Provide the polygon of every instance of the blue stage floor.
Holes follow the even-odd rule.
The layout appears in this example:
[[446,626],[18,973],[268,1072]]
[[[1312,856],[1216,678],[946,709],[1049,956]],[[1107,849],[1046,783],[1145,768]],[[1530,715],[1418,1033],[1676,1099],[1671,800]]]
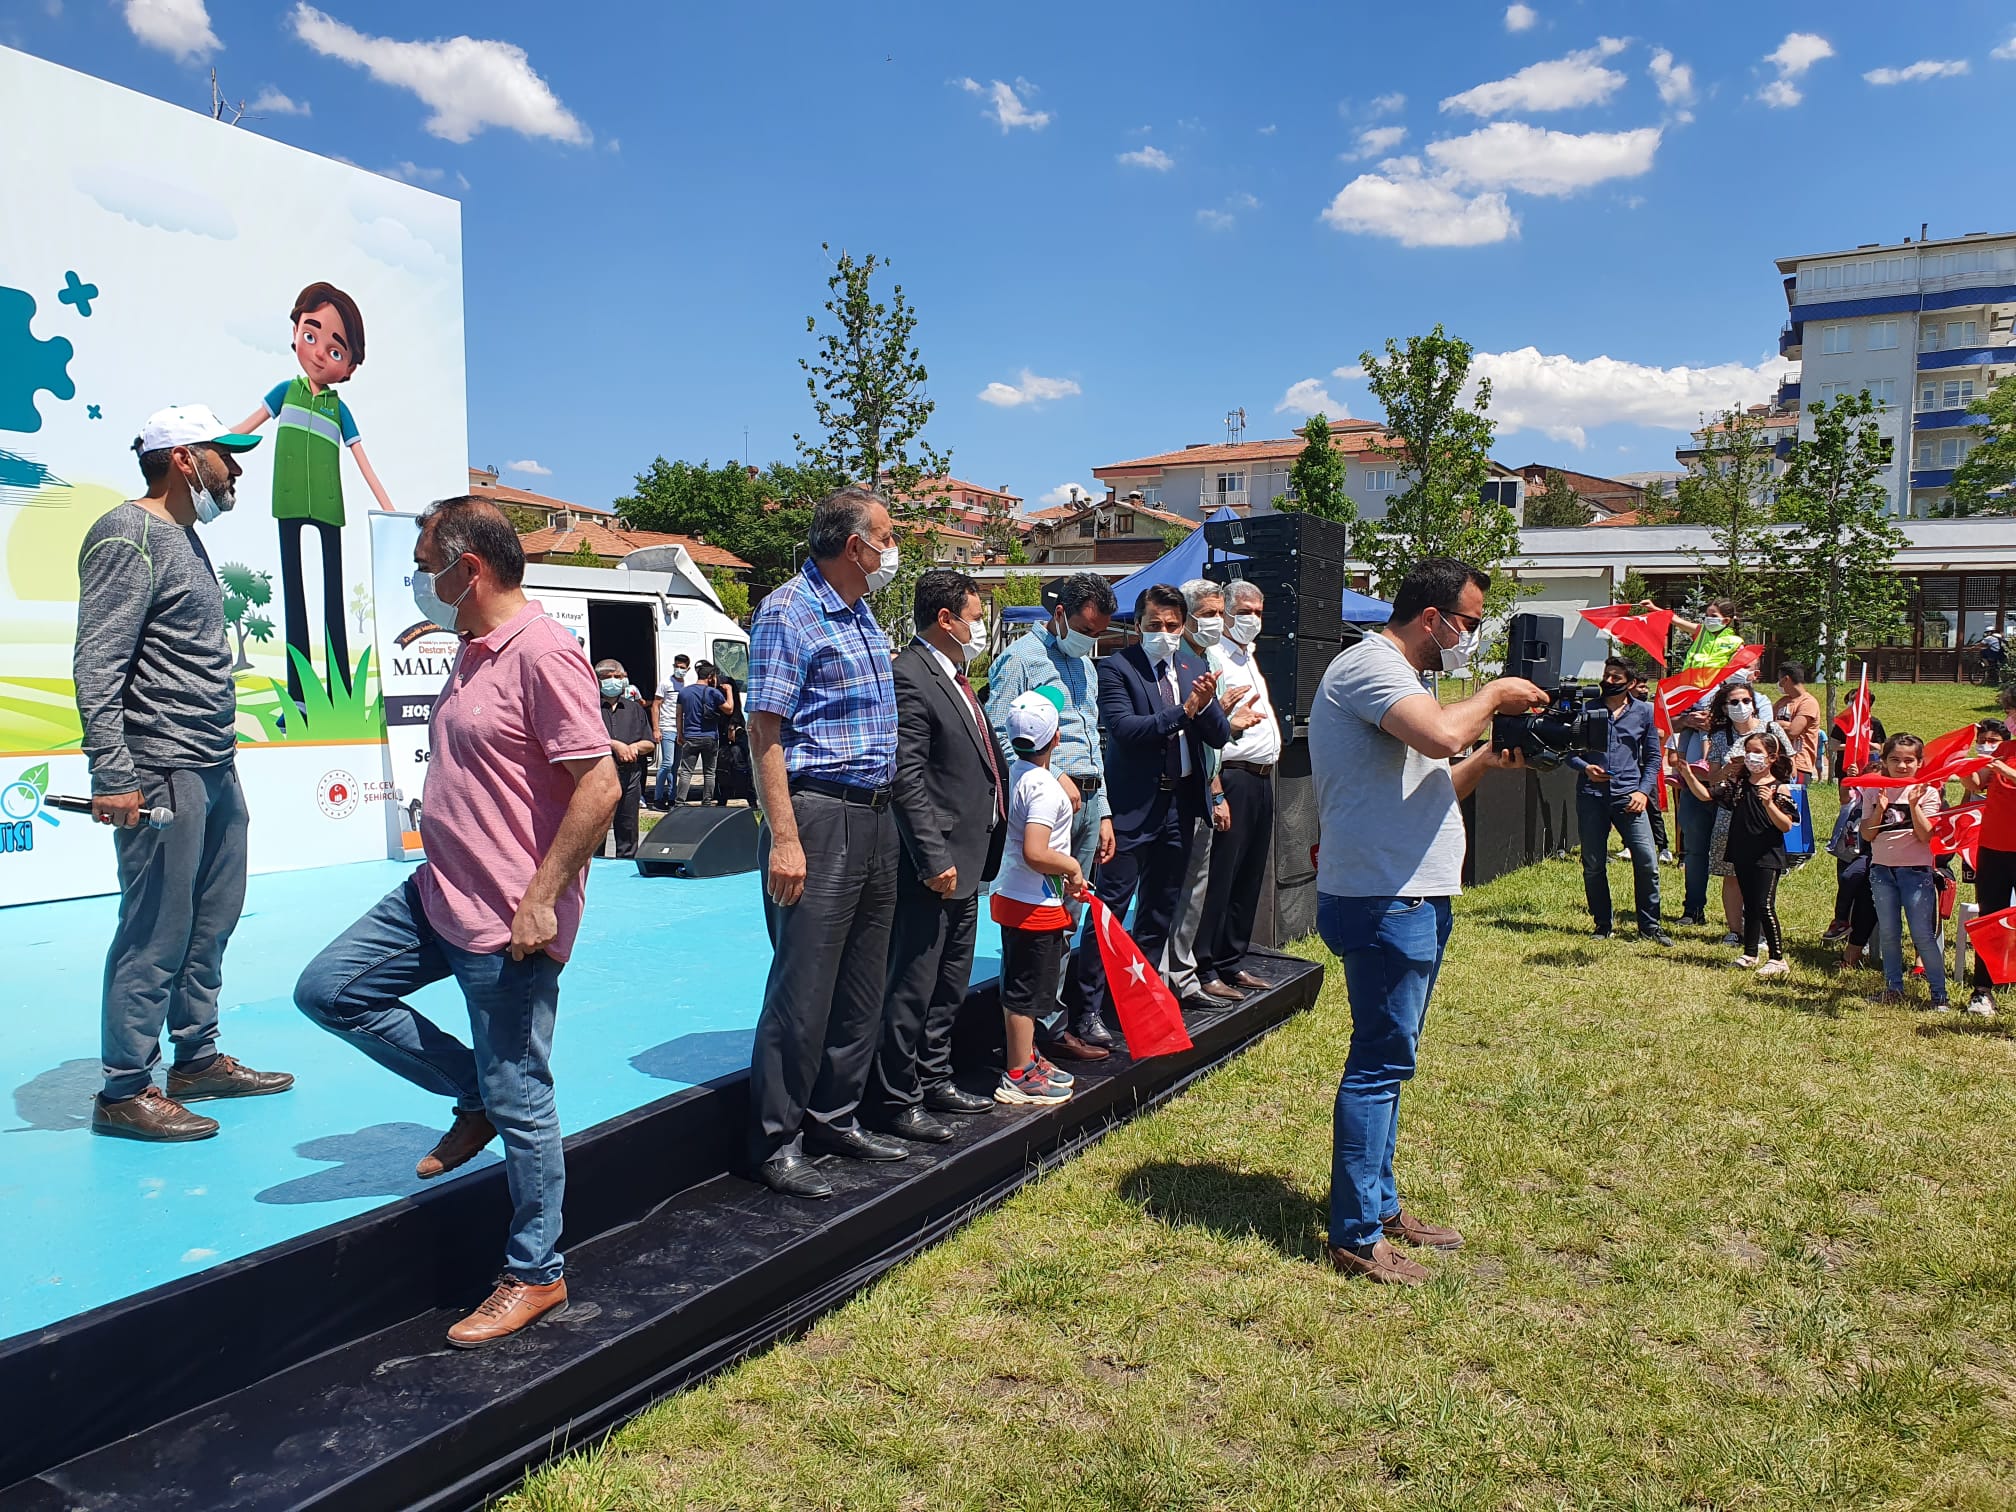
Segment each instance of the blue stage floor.
[[[11,1090],[11,1122],[0,1110],[0,1207],[11,1231],[0,1271],[0,1338],[11,1337],[387,1204],[420,1189],[411,1168],[447,1125],[447,1104],[395,1077],[306,1021],[291,1005],[294,980],[309,957],[407,874],[406,863],[384,862],[255,877],[226,959],[222,1047],[255,1067],[295,1072],[296,1088],[281,1096],[197,1105],[224,1125],[217,1138],[186,1145],[153,1145],[90,1135],[90,1100],[100,1083],[98,1022],[103,956],[117,910],[114,897],[6,909],[13,1011],[0,1045],[0,1085]],[[565,1130],[580,1131],[678,1090],[745,1068],[770,954],[754,875],[702,881],[641,877],[630,862],[594,862],[582,932],[564,977],[554,1056],[557,1096]],[[451,982],[428,988],[414,1000],[444,1026],[466,1036],[466,1018]],[[983,919],[976,979],[998,974],[998,931]],[[469,1168],[496,1161],[495,1146]]]

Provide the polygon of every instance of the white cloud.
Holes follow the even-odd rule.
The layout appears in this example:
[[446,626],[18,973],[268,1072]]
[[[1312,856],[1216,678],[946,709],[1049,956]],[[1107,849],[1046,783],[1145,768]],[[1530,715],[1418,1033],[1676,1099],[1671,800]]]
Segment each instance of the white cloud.
[[1033,85],[1019,78],[1013,85],[996,79],[984,85],[969,76],[957,82],[966,92],[987,97],[988,107],[982,114],[996,122],[1004,133],[1018,127],[1040,130],[1051,121],[1049,112],[1030,109],[1024,96],[1035,92]]
[[1404,158],[1385,161],[1379,173],[1363,174],[1341,189],[1320,217],[1338,231],[1391,238],[1406,246],[1473,246],[1499,242],[1518,235],[1518,221],[1501,192],[1466,197],[1444,182],[1421,177],[1418,161]]
[[1662,128],[1646,127],[1623,132],[1575,134],[1550,130],[1516,122],[1496,122],[1469,135],[1430,143],[1425,152],[1453,185],[1489,189],[1515,189],[1536,195],[1565,196],[1608,179],[1634,177],[1649,171],[1662,136]]
[[1689,109],[1697,100],[1691,65],[1676,62],[1669,50],[1662,48],[1654,52],[1650,60],[1648,72],[1655,83],[1662,102],[1676,111],[1676,118],[1683,122],[1692,120]]
[[1400,112],[1405,107],[1406,97],[1404,93],[1392,92],[1375,97],[1370,103],[1369,110],[1373,116]]
[[183,1253],[180,1260],[181,1264],[200,1264],[216,1257],[218,1251],[212,1248],[198,1247],[192,1247]]
[[1104,497],[1104,490],[1084,484],[1060,483],[1041,495],[1038,502],[1045,506],[1055,507],[1074,503],[1074,492],[1077,502],[1090,502]]
[[1368,128],[1359,132],[1356,138],[1357,151],[1343,156],[1346,161],[1373,158],[1390,151],[1404,141],[1408,134],[1406,126],[1392,126]]
[[2009,61],[2016,61],[2016,32],[2012,32],[2009,40],[1991,50],[1990,56],[1996,60]]
[[1079,384],[1073,380],[1040,376],[1023,367],[1019,375],[1019,383],[1013,385],[997,381],[990,383],[976,396],[982,401],[1001,408],[1020,407],[1078,395],[1082,392]]
[[249,109],[252,114],[268,116],[308,116],[312,113],[309,102],[295,100],[272,86],[266,86],[251,103]]
[[593,135],[562,103],[531,66],[525,50],[511,43],[460,36],[430,41],[409,41],[367,36],[301,1],[290,15],[294,34],[316,52],[363,68],[380,82],[411,91],[434,112],[424,124],[429,133],[452,142],[466,142],[487,128],[496,127],[576,145],[590,144]]
[[1117,161],[1122,164],[1141,167],[1164,173],[1174,167],[1174,160],[1169,155],[1152,145],[1145,145],[1139,149],[1117,155]]
[[222,49],[223,45],[212,29],[204,0],[124,0],[124,19],[136,39],[145,45],[167,53],[181,61],[199,60]]
[[1531,29],[1538,22],[1538,13],[1531,7],[1522,3],[1515,3],[1508,6],[1504,14],[1504,27],[1507,32],[1518,33]]
[[1921,60],[1901,68],[1881,67],[1864,73],[1863,78],[1872,85],[1885,86],[1968,74],[1970,66],[1966,59],[1952,60]]
[[1341,380],[1360,381],[1366,377],[1366,371],[1362,366],[1355,364],[1336,367],[1330,375]]
[[541,477],[551,477],[551,470],[535,460],[526,459],[514,461],[507,461],[505,467],[508,472]]
[[1196,211],[1196,218],[1200,225],[1211,231],[1229,231],[1235,226],[1235,217],[1228,212],[1207,208]]
[[1245,210],[1255,210],[1260,208],[1261,202],[1258,198],[1250,193],[1240,192],[1228,197],[1227,204],[1234,209]]
[[1321,380],[1313,377],[1299,380],[1289,386],[1282,399],[1274,408],[1274,413],[1289,413],[1305,417],[1320,413],[1331,419],[1345,418],[1348,414],[1348,407],[1328,393]]
[[1493,116],[1519,110],[1552,111],[1604,103],[1627,82],[1624,74],[1603,66],[1600,60],[1614,55],[1628,45],[1619,39],[1604,37],[1592,48],[1573,52],[1559,59],[1532,64],[1505,79],[1488,82],[1441,100],[1441,111],[1460,111],[1479,116]]
[[1762,402],[1770,397],[1787,368],[1783,360],[1769,359],[1753,367],[1734,362],[1705,367],[1655,367],[1603,356],[1588,360],[1545,354],[1530,346],[1512,352],[1475,354],[1471,369],[1472,378],[1490,378],[1492,389],[1490,412],[1502,431],[1537,430],[1553,440],[1585,448],[1588,429],[1621,422],[1691,432],[1702,414]]
[[1803,94],[1795,82],[1816,63],[1834,55],[1835,50],[1827,40],[1817,34],[1794,32],[1787,35],[1776,50],[1762,60],[1776,68],[1778,77],[1761,88],[1757,97],[1771,108],[1792,108],[1802,103]]
[[1262,136],[1273,136],[1278,130],[1278,125],[1270,123],[1257,129]]
[[403,160],[391,167],[380,170],[383,176],[415,185],[432,185],[441,183],[446,177],[446,169],[422,166],[408,160]]

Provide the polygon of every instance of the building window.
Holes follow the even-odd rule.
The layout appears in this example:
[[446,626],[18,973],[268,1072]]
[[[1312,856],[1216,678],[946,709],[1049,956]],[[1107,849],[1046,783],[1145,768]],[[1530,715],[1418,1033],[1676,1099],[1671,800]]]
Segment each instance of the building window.
[[1161,495],[1159,487],[1141,489],[1142,503],[1150,507],[1159,507],[1161,500]]
[[1889,350],[1899,347],[1899,322],[1894,320],[1873,322],[1869,327],[1868,350]]
[[1082,539],[1092,539],[1095,535],[1095,521],[1089,516],[1079,522],[1077,528],[1077,535]]
[[1246,489],[1246,474],[1242,471],[1217,473],[1217,492],[1221,495],[1232,493],[1244,493]]
[[1939,441],[1939,467],[1944,468],[1957,467],[1967,454],[1969,446],[1967,441],[1957,438],[1949,438]]
[[1134,512],[1130,510],[1122,510],[1117,513],[1115,529],[1117,533],[1124,536],[1133,534],[1136,527],[1136,517]]
[[1380,493],[1392,492],[1394,484],[1394,474],[1392,469],[1368,469],[1365,474],[1365,488],[1367,492]]
[[1945,328],[1945,348],[1950,350],[1973,345],[1978,341],[1976,322],[1972,321],[1948,322]]
[[1823,355],[1840,355],[1852,352],[1852,327],[1840,325],[1831,325],[1821,327],[1821,351]]

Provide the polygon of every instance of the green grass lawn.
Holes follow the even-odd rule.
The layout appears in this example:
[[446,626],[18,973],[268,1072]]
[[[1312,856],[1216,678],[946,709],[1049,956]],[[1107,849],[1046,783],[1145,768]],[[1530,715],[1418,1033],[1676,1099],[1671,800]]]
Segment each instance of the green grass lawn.
[[[1868,1005],[1873,975],[1836,979],[1816,938],[1830,916],[1832,868],[1824,857],[1789,878],[1781,905],[1796,970],[1775,983],[1732,970],[1713,933],[1689,930],[1675,950],[1589,939],[1576,862],[1545,863],[1465,895],[1404,1111],[1400,1175],[1410,1206],[1469,1235],[1422,1290],[1381,1289],[1332,1274],[1323,1260],[1331,1107],[1350,1024],[1336,963],[1318,1005],[1251,1051],[890,1276],[800,1338],[653,1409],[596,1452],[546,1469],[504,1504],[513,1512],[664,1507],[898,1509],[1950,1508],[2016,1507],[2016,1118],[2016,1040],[2004,1024]],[[1979,695],[1887,686],[1877,708],[1932,734],[1970,718]],[[1664,868],[1669,918],[1678,912],[1678,872]],[[1613,894],[1628,902],[1628,868],[1612,866]]]

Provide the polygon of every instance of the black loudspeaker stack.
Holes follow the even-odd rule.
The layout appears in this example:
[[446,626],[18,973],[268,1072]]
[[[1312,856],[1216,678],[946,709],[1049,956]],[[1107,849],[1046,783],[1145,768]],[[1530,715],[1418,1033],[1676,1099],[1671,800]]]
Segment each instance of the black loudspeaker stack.
[[1360,633],[1342,621],[1342,596],[1348,584],[1348,531],[1343,523],[1292,512],[1205,524],[1205,543],[1218,551],[1239,553],[1240,559],[1207,563],[1203,574],[1214,581],[1250,580],[1267,598],[1262,634],[1253,649],[1282,721],[1307,720],[1321,676],[1338,653]]
[[718,877],[755,871],[760,828],[758,811],[752,807],[699,806],[676,806],[665,814],[638,842],[636,865],[643,876]]

